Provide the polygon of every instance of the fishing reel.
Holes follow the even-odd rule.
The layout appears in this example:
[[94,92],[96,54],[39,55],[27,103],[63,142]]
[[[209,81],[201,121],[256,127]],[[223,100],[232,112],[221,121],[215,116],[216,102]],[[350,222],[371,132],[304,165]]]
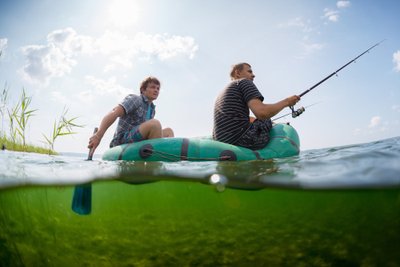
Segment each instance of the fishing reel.
[[303,107],[298,108],[300,109],[295,110],[293,106],[290,106],[290,108],[292,111],[292,118],[295,118],[301,115],[305,110],[305,108]]
[[[271,121],[275,121],[287,116],[291,114],[293,119],[294,118],[295,118],[299,116],[305,111],[305,107],[301,107],[296,110],[295,110],[293,106],[289,106],[289,108],[290,108],[292,112],[290,113],[286,113],[286,114],[281,116],[277,118],[275,118]],[[306,106],[306,107],[310,107],[316,104],[318,104],[319,103],[314,103],[314,104]]]

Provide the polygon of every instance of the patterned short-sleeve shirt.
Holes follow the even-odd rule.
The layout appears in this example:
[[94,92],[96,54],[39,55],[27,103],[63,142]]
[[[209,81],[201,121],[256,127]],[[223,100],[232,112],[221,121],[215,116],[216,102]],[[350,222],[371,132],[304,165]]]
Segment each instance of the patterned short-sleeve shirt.
[[215,103],[214,112],[214,119],[213,138],[216,140],[227,143],[233,144],[248,130],[251,125],[249,119],[250,112],[247,104],[251,99],[258,98],[263,102],[264,98],[252,81],[245,79],[237,80],[230,83],[222,92],[218,97]]
[[125,114],[121,117],[119,119],[116,131],[115,130],[114,136],[110,144],[110,148],[111,147],[121,144],[121,141],[126,132],[127,133],[137,127],[148,119],[146,117],[149,107],[151,108],[150,119],[154,118],[155,114],[155,105],[149,102],[147,98],[143,95],[137,95],[131,94],[126,96],[124,100],[119,104],[124,108]]

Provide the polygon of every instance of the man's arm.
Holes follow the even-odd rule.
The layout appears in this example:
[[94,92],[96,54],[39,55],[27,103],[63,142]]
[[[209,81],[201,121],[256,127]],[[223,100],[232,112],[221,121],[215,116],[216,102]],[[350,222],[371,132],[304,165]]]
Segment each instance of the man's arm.
[[100,143],[101,140],[108,128],[114,123],[117,118],[122,116],[126,113],[125,112],[124,108],[120,105],[118,105],[103,118],[100,124],[98,131],[91,138],[90,136],[88,148],[93,150],[93,153]]
[[261,100],[256,98],[252,99],[248,102],[248,105],[250,109],[257,118],[258,119],[262,120],[269,119],[276,115],[277,114],[283,109],[286,107],[293,106],[300,100],[300,97],[294,95],[278,102],[273,104],[264,104]]

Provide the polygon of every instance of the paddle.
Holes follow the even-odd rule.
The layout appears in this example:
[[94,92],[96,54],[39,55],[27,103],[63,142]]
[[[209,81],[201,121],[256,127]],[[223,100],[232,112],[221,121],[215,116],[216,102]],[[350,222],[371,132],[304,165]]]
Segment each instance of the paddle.
[[[83,215],[87,215],[91,213],[92,188],[91,183],[88,183],[84,184],[75,186],[72,204],[72,210],[78,214]],[[93,154],[93,149],[89,149],[88,159],[86,160],[92,160]],[[93,135],[97,132],[98,129],[97,126],[94,130]]]

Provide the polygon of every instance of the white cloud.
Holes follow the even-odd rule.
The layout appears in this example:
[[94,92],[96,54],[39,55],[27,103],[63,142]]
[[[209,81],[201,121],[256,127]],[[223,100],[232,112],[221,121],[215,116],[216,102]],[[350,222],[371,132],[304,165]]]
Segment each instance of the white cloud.
[[361,134],[362,134],[363,131],[361,130],[363,129],[357,128],[353,130],[353,135],[357,136]]
[[86,90],[88,91],[83,91],[78,94],[78,98],[80,101],[80,102],[88,104],[88,103],[92,103],[94,100],[94,96],[92,90]]
[[302,44],[304,48],[305,54],[307,55],[319,50],[321,50],[324,46],[324,44],[319,43],[303,42]]
[[180,56],[187,57],[192,60],[199,47],[191,36],[180,36],[164,34],[159,34],[151,35],[143,33],[139,33],[132,37],[116,32],[107,31],[98,39],[88,36],[77,34],[75,30],[71,28],[66,28],[53,31],[47,35],[47,44],[43,45],[31,45],[22,47],[22,51],[25,56],[26,62],[21,71],[24,77],[29,81],[47,84],[52,77],[60,77],[71,72],[72,68],[78,63],[77,58],[80,55],[93,55],[104,56],[111,62],[104,67],[107,72],[118,67],[127,68],[132,68],[134,63],[138,58],[147,59],[154,57],[162,61],[168,60]]
[[6,38],[0,38],[0,50],[2,50],[6,48],[7,47],[8,39]]
[[162,60],[166,60],[175,57],[179,55],[183,55],[187,56],[191,59],[193,59],[195,54],[198,49],[198,47],[195,43],[194,39],[191,37],[173,36],[167,39],[165,35],[157,35],[156,40],[162,45],[157,49],[158,57]]
[[391,107],[393,111],[400,112],[400,105],[394,105]]
[[158,34],[152,35],[141,32],[137,33],[132,39],[127,36],[117,32],[107,32],[95,42],[102,53],[113,56],[111,58],[112,62],[119,64],[126,67],[131,67],[133,63],[129,60],[133,60],[136,56],[140,55],[141,58],[149,58],[153,56],[162,61],[170,59],[181,55],[186,56],[190,59],[193,59],[195,54],[198,50],[198,46],[193,38],[189,36],[177,36],[175,35],[171,36],[167,34]]
[[338,1],[336,5],[337,5],[338,8],[346,8],[350,6],[351,5],[350,1]]
[[313,31],[313,28],[309,25],[311,24],[309,20],[305,20],[301,17],[296,17],[284,23],[277,25],[281,28],[289,28],[293,27],[301,29],[302,32],[308,33]]
[[379,116],[375,116],[371,118],[370,123],[368,126],[368,128],[374,128],[378,127],[381,123],[381,117]]
[[53,44],[49,44],[45,46],[38,45],[34,45],[26,46],[22,48],[22,52],[26,58],[26,62],[22,69],[22,73],[24,78],[32,82],[38,82],[43,84],[47,84],[50,78],[63,76],[65,73],[69,73],[74,65],[76,65],[76,61],[72,58],[66,54],[59,48]]
[[118,84],[115,77],[111,77],[106,80],[97,78],[93,76],[85,76],[85,82],[90,88],[89,90],[83,91],[78,94],[78,99],[83,103],[92,103],[97,96],[104,96],[113,97],[119,99],[119,100],[129,94],[134,93],[131,89],[124,87]]
[[[90,94],[105,95],[111,95],[116,97],[121,98],[133,92],[131,89],[124,87],[118,84],[115,77],[111,77],[107,80],[99,79],[95,77],[91,76],[86,76],[85,79],[86,84],[87,84],[94,88],[92,89]],[[83,96],[87,95],[85,94],[81,95]]]
[[60,92],[58,91],[54,91],[50,93],[52,94],[51,95],[54,100],[60,103],[63,103],[65,105],[70,102],[68,98]]
[[315,30],[311,25],[311,24],[310,20],[305,20],[301,17],[297,17],[295,18],[290,20],[285,23],[277,25],[279,26],[277,27],[284,28],[296,28],[301,30],[304,34],[302,40],[300,44],[303,49],[302,48],[302,53],[299,57],[299,58],[303,58],[308,55],[311,54],[316,51],[320,50],[325,46],[321,43],[319,43],[311,41],[310,38],[311,33],[315,32]]
[[56,30],[47,35],[47,39],[48,43],[53,44],[58,47],[66,54],[70,55],[74,55],[77,53],[92,54],[96,52],[95,48],[93,44],[93,38],[86,36],[82,35],[78,35],[74,29],[70,28],[66,28],[64,29]]
[[53,77],[60,77],[71,72],[72,68],[77,64],[76,55],[81,52],[91,53],[91,41],[89,37],[81,36],[77,35],[75,31],[71,28],[65,28],[67,29],[58,30],[51,32],[47,37],[47,45],[31,45],[22,47],[22,53],[24,54],[26,61],[21,71],[25,79],[34,82],[45,84]]
[[328,20],[332,22],[338,22],[340,17],[340,12],[338,9],[343,9],[350,7],[351,4],[350,1],[337,1],[336,5],[337,9],[326,8],[324,9],[324,13],[323,18]]
[[395,71],[400,72],[400,50],[399,50],[393,54],[393,61],[395,65]]
[[300,45],[302,48],[301,52],[298,56],[299,59],[302,59],[318,51],[323,49],[324,45],[323,43],[319,43],[311,41],[308,37],[309,36],[305,36],[301,42],[300,41]]
[[114,53],[118,53],[120,51],[124,51],[124,53],[128,53],[127,56],[130,56],[136,52],[135,46],[132,40],[129,39],[129,37],[123,34],[118,32],[106,31],[103,35],[95,40],[95,47],[100,51],[98,52],[102,54],[109,55]]
[[[359,128],[353,129],[353,135],[358,136],[362,135],[365,136],[375,135],[376,134],[385,132],[394,127],[398,127],[399,123],[397,120],[391,122],[387,121],[384,121],[381,117],[377,115],[372,117],[366,129]],[[398,106],[393,106],[392,109],[398,108]]]
[[335,22],[337,22],[339,19],[339,11],[326,8],[324,10],[324,16],[322,16],[330,21]]

